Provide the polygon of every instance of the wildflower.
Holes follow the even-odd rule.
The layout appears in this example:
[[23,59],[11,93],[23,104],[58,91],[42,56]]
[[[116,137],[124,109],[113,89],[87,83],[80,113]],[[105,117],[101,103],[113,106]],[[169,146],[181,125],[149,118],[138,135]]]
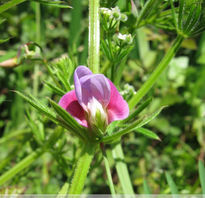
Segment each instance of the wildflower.
[[123,34],[119,33],[117,36],[118,39],[123,41],[124,42],[128,44],[131,44],[133,42],[133,38],[132,38],[131,34]]
[[117,21],[121,21],[123,22],[127,21],[128,18],[126,14],[122,14],[120,11],[119,7],[117,6],[113,8],[110,8],[112,9],[106,8],[104,7],[100,8],[101,13],[106,17],[109,17],[111,21],[113,19]]
[[111,13],[111,10],[107,8],[101,7],[103,8],[100,8],[101,13],[105,15],[106,16],[110,17]]
[[111,8],[111,18],[113,18],[118,21],[120,21],[121,17],[121,13],[119,7],[117,6],[113,8]]
[[93,74],[87,67],[83,66],[78,66],[74,73],[74,81],[75,89],[65,94],[59,101],[59,105],[72,115],[76,119],[78,123],[85,127],[87,127],[95,130],[99,129],[104,132],[107,126],[107,125],[116,120],[121,120],[126,118],[129,114],[129,108],[127,103],[120,94],[117,89],[111,81],[102,74]]

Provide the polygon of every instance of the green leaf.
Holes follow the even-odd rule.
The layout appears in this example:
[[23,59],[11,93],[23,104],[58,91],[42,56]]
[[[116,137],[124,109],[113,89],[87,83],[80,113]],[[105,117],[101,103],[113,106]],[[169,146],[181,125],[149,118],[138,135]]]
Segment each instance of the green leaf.
[[178,21],[178,25],[179,29],[180,29],[184,28],[182,26],[183,22],[183,18],[185,7],[185,0],[179,0],[179,6]]
[[48,87],[52,89],[53,92],[61,96],[64,96],[62,95],[66,94],[66,92],[58,87],[49,82],[45,81],[44,82]]
[[146,101],[139,105],[135,111],[124,120],[120,122],[122,123],[126,123],[132,119],[134,118],[140,113],[151,103],[152,99],[153,98],[148,98]]
[[44,143],[45,137],[44,131],[43,129],[44,125],[39,121],[37,119],[36,123],[32,118],[29,112],[27,112],[27,115],[26,120],[29,127],[30,125],[31,131],[33,134],[36,141],[39,145],[42,145],[43,141]]
[[44,114],[50,119],[54,122],[56,123],[59,121],[56,118],[56,117],[55,113],[51,111],[48,107],[44,106],[41,102],[31,95],[27,96],[24,94],[18,91],[13,91],[19,95],[25,100],[29,103],[40,112]]
[[10,38],[6,38],[8,39],[0,39],[0,44],[6,42],[10,40]]
[[200,159],[198,163],[199,173],[200,180],[202,191],[202,193],[205,194],[205,168],[202,161]]
[[151,121],[156,117],[160,114],[159,113],[167,106],[163,106],[155,112],[150,115],[146,116],[144,120],[143,118],[143,121],[136,127],[141,127],[145,125]]
[[[103,137],[100,141],[106,143],[111,143],[116,140],[120,138],[122,136],[133,131],[134,130],[135,130],[145,125],[154,119],[162,110],[165,106],[162,107],[158,110],[152,114],[144,118],[141,118],[137,120],[124,129],[122,129],[122,130],[115,133],[114,134]],[[153,134],[149,132],[147,132],[147,134],[150,133],[149,134],[153,136],[154,135]],[[159,139],[158,136],[154,136],[155,138]]]
[[57,7],[62,8],[73,8],[71,6],[64,4],[67,3],[63,1],[59,1],[47,0],[32,0],[38,2],[45,5]]
[[144,194],[152,194],[149,186],[148,185],[147,181],[144,179],[143,184]]
[[[69,39],[69,44],[72,48],[75,44],[76,45],[75,47],[77,48],[79,44],[80,35],[79,27],[81,27],[82,18],[83,8],[83,4],[81,0],[74,0],[73,2],[72,0],[72,5],[73,9],[71,11],[71,19],[69,29],[69,34],[73,36],[70,36]],[[72,49],[73,51],[73,48]]]
[[143,7],[141,11],[137,20],[137,27],[140,27],[144,25],[152,20],[158,16],[156,15],[160,13],[162,9],[160,8],[162,1],[163,0],[148,0],[144,6]]
[[155,134],[155,133],[148,129],[144,128],[137,128],[136,131],[152,139],[159,140],[161,139]]
[[165,172],[166,179],[169,186],[172,194],[177,196],[174,196],[174,198],[178,198],[179,197],[175,194],[179,194],[178,190],[175,183],[174,182],[171,176],[168,172]]
[[57,198],[58,198],[65,197],[61,195],[67,195],[68,193],[69,187],[69,183],[66,182],[63,186],[58,193]]
[[139,119],[137,120],[131,124],[126,128],[111,135],[106,136],[101,139],[100,141],[106,143],[112,143],[112,142],[117,140],[118,139],[122,136],[134,130],[142,121],[142,119]]
[[26,1],[27,0],[10,0],[12,1],[8,1],[8,2],[3,4],[3,5],[0,6],[0,14],[13,7],[17,5]]

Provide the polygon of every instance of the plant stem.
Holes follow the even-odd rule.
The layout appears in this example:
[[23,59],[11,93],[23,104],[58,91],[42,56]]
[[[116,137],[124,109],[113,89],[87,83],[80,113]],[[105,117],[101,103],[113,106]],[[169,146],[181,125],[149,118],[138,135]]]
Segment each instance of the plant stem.
[[12,0],[8,2],[3,4],[3,5],[0,6],[0,14],[9,9],[19,4],[24,2],[25,1],[27,0]]
[[100,36],[100,31],[99,12],[99,0],[89,0],[89,67],[94,73],[98,73],[99,71],[99,56]]
[[[35,3],[35,9],[36,25],[36,41],[40,46],[41,42],[41,18],[40,3],[36,2]],[[33,88],[33,92],[34,96],[37,96],[38,94],[39,79],[38,74],[39,76],[39,65],[35,65],[34,70],[34,75]],[[36,48],[37,53],[39,53],[39,48]]]
[[81,194],[81,193],[83,189],[84,185],[92,160],[95,153],[96,145],[90,144],[91,143],[86,143],[84,146],[83,150],[82,148],[82,153],[79,159],[78,160],[77,165],[75,169],[74,175],[72,181],[71,188],[70,186],[69,194]]
[[23,170],[28,166],[35,160],[40,156],[43,154],[44,150],[41,148],[33,152],[28,156],[20,162],[15,166],[8,171],[0,177],[0,185],[1,185],[13,177],[18,173]]
[[104,149],[104,145],[102,143],[101,145],[101,151],[102,149],[103,158],[105,166],[107,176],[108,180],[109,187],[112,195],[115,195],[115,193],[116,195],[114,186],[111,173],[110,168],[109,162],[107,158],[106,153]]
[[115,146],[112,150],[112,154],[114,159],[118,159],[114,162],[116,162],[116,166],[117,172],[120,182],[120,183],[122,187],[124,195],[125,194],[133,195],[134,193],[134,192],[130,178],[127,166],[125,162],[124,161],[124,156],[121,144],[119,143],[115,145]]
[[130,109],[134,108],[134,107],[147,93],[153,85],[158,79],[160,75],[167,67],[172,58],[173,58],[180,47],[181,44],[184,39],[182,36],[178,35],[171,47],[166,54],[157,67],[146,82],[143,85],[135,95],[133,96],[129,102],[129,107]]

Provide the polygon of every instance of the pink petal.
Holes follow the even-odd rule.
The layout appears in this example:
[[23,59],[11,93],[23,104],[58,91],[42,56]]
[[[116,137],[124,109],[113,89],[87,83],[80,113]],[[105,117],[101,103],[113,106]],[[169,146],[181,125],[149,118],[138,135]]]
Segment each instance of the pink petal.
[[114,84],[108,79],[110,85],[111,91],[110,101],[107,107],[108,115],[108,123],[110,123],[116,120],[122,120],[128,117],[129,113],[129,108],[127,103],[120,94]]
[[75,90],[73,90],[67,93],[63,96],[62,97],[59,102],[59,105],[72,115],[76,120],[79,124],[85,127],[89,127],[88,126],[85,116],[85,113],[83,109],[79,103],[78,102],[75,92]]

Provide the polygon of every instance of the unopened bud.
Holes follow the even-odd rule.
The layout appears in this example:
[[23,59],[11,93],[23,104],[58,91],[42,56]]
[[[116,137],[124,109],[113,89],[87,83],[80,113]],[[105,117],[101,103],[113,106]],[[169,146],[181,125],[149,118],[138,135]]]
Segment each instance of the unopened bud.
[[121,19],[119,19],[123,22],[127,21],[128,18],[127,15],[123,14],[121,14]]
[[3,67],[8,67],[6,68],[14,67],[18,65],[17,58],[17,57],[13,58],[12,58],[4,61],[0,63],[0,66]]

